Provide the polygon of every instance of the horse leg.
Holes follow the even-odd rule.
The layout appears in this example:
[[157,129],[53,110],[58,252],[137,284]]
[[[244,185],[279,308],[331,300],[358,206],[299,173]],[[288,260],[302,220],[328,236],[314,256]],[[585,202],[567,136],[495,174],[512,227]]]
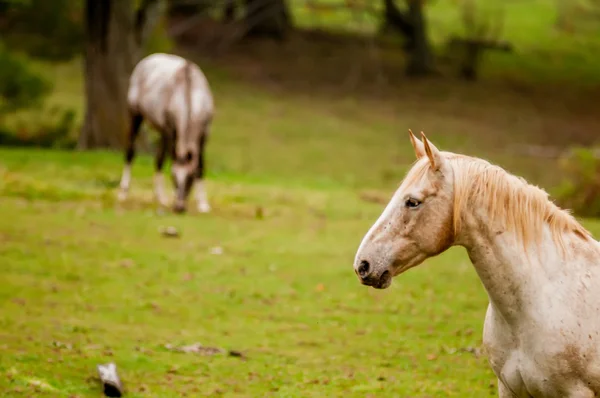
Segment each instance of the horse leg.
[[132,162],[135,156],[135,142],[139,132],[140,127],[143,121],[143,116],[137,112],[130,111],[130,128],[128,136],[125,157],[125,164],[120,183],[120,191],[118,197],[118,199],[122,201],[126,199],[128,193],[131,180],[131,168]]
[[167,207],[167,197],[165,193],[164,182],[164,176],[162,172],[163,167],[166,155],[170,140],[169,141],[169,136],[166,132],[161,132],[161,136],[159,145],[155,160],[155,169],[154,184],[156,200],[163,206]]
[[498,390],[498,394],[499,398],[513,398],[517,397],[512,393],[514,392],[510,391],[500,379],[497,380]]
[[196,198],[198,211],[202,213],[207,213],[211,211],[211,208],[208,202],[207,196],[204,184],[205,149],[205,145],[207,140],[208,132],[207,127],[202,133],[199,144],[198,160],[198,164],[195,177],[196,179],[195,183],[196,187]]
[[592,398],[596,397],[596,396],[593,390],[589,387],[588,383],[585,383],[581,381],[579,381],[577,386],[572,389],[572,390],[567,393],[569,394],[564,394],[565,397],[572,398]]

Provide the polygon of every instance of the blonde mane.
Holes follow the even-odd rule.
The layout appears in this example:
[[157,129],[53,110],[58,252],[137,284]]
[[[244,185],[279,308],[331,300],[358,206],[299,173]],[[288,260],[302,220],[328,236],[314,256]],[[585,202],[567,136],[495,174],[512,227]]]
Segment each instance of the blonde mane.
[[475,208],[485,209],[492,221],[499,222],[507,231],[514,232],[522,241],[525,246],[541,239],[544,225],[549,227],[553,240],[564,252],[565,248],[563,237],[564,233],[571,232],[585,240],[593,240],[591,234],[568,212],[560,208],[550,201],[546,192],[538,187],[528,184],[524,179],[511,174],[500,167],[481,159],[446,153],[446,157],[454,173],[454,206],[453,210],[454,230],[455,234],[460,231],[463,214],[470,209]]

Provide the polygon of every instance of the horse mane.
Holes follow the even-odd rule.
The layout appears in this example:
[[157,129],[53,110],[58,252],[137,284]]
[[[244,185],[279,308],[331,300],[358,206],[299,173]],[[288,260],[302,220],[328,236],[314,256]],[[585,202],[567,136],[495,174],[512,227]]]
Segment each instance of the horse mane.
[[541,239],[544,225],[549,227],[553,240],[565,253],[565,246],[562,234],[571,232],[586,241],[593,240],[591,233],[584,228],[569,212],[560,208],[551,201],[547,192],[537,186],[531,185],[524,179],[511,174],[505,170],[482,159],[453,154],[446,152],[445,156],[454,172],[454,196],[453,219],[455,235],[460,229],[463,214],[471,208],[481,208],[486,210],[491,220],[502,224],[506,231],[514,232],[522,241],[525,247],[534,241]]

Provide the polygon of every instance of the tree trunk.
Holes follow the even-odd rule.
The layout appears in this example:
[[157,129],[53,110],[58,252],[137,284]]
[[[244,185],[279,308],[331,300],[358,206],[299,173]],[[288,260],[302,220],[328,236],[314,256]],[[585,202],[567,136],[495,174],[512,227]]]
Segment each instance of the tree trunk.
[[427,30],[423,7],[424,0],[408,0],[409,12],[409,18],[412,23],[414,31],[414,47],[410,56],[406,71],[409,76],[422,76],[434,73],[433,56],[427,34]]
[[223,22],[228,23],[233,22],[235,19],[236,15],[236,11],[237,9],[235,0],[225,0],[225,3],[223,13]]
[[285,0],[245,0],[246,11],[245,14],[245,22],[247,31],[246,36],[259,36],[268,37],[280,40],[284,39],[292,24],[290,14]]
[[410,20],[408,15],[400,10],[395,3],[394,0],[384,0],[383,31],[394,31],[400,34],[406,41],[405,50],[411,52],[414,48],[414,28]]
[[219,3],[220,1],[203,0],[199,1],[198,0],[192,1],[168,0],[167,11],[170,16],[179,16],[188,17],[194,15],[207,13],[210,9],[214,7],[214,3]]
[[141,45],[149,34],[151,24],[157,21],[161,4],[159,0],[144,0],[136,13],[133,0],[86,0],[86,42],[84,66],[85,76],[85,90],[87,102],[84,125],[80,134],[78,145],[79,149],[104,148],[121,148],[125,141],[125,134],[129,127],[129,118],[126,100],[130,73],[142,55]]

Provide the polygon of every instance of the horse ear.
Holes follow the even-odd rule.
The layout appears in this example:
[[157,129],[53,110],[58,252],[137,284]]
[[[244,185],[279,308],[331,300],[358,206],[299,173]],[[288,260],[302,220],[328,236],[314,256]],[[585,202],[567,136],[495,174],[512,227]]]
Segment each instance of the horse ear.
[[411,130],[409,128],[409,134],[412,145],[415,152],[416,158],[419,159],[426,155],[425,147],[423,143],[415,137]]
[[429,141],[423,132],[421,132],[422,139],[425,152],[430,161],[431,165],[434,169],[439,169],[441,162],[441,154],[439,150]]

